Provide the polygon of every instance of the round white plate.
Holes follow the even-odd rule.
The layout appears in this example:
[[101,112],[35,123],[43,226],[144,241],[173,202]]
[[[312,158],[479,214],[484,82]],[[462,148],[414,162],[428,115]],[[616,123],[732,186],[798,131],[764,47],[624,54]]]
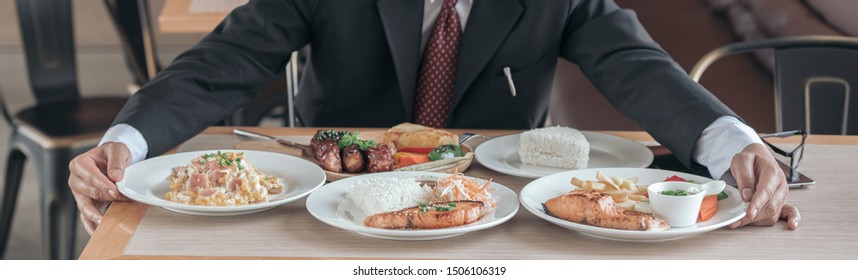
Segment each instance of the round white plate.
[[519,204],[515,192],[500,184],[492,182],[490,186],[491,192],[496,201],[496,209],[481,219],[468,225],[439,229],[384,229],[367,227],[362,224],[365,216],[360,209],[353,205],[346,195],[350,192],[352,184],[358,180],[373,177],[426,178],[445,178],[451,174],[428,172],[387,172],[369,174],[347,178],[330,183],[313,192],[306,200],[307,209],[317,219],[331,226],[360,233],[372,237],[383,239],[412,241],[413,240],[432,240],[452,237],[498,225],[510,219],[518,212]]
[[[616,136],[586,131],[582,131],[590,145],[588,168],[625,167],[633,167],[644,168],[649,166],[653,160],[653,154],[647,147],[637,142]],[[519,177],[532,178],[537,178],[569,170],[567,169],[532,165],[522,163],[519,156],[519,140],[520,134],[515,134],[492,139],[479,145],[475,151],[477,160],[481,165],[498,172]]]
[[570,191],[575,187],[569,182],[573,176],[583,180],[595,180],[595,171],[600,171],[606,175],[623,178],[639,177],[639,185],[647,185],[662,181],[673,174],[698,183],[708,182],[712,179],[679,172],[663,170],[634,168],[603,168],[601,169],[588,169],[569,171],[548,176],[535,180],[524,187],[521,192],[521,203],[528,211],[541,218],[557,225],[577,231],[583,234],[605,239],[624,241],[647,242],[672,240],[690,236],[714,230],[729,225],[745,216],[746,205],[741,199],[738,190],[729,186],[725,190],[729,197],[718,202],[718,208],[715,216],[704,222],[699,222],[695,225],[681,228],[672,228],[662,231],[635,231],[611,229],[599,227],[567,221],[546,214],[542,205],[545,201]]
[[285,192],[268,197],[270,202],[238,206],[202,206],[182,204],[163,199],[169,188],[168,178],[171,174],[173,167],[186,165],[194,158],[203,154],[216,152],[218,150],[208,150],[172,154],[153,158],[142,161],[127,168],[123,181],[117,183],[120,192],[129,198],[142,203],[163,208],[172,211],[186,214],[212,216],[225,216],[247,214],[262,211],[303,198],[311,192],[323,185],[326,179],[324,172],[318,165],[300,158],[283,154],[257,151],[219,150],[223,152],[243,152],[247,160],[256,166],[260,172],[283,179],[286,186]]

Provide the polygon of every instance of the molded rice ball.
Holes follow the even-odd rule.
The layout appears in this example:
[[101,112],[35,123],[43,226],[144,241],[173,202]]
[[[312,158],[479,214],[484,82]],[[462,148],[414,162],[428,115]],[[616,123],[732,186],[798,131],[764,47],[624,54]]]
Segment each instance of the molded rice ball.
[[520,135],[520,141],[519,154],[522,162],[526,164],[571,169],[582,169],[588,166],[590,146],[584,135],[576,129],[565,127],[556,126],[530,130]]

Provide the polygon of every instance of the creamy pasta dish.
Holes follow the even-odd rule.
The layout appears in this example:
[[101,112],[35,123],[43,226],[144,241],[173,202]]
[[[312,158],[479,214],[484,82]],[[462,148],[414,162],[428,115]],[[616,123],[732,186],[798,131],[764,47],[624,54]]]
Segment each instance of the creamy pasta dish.
[[266,175],[260,172],[249,162],[244,158],[244,153],[222,152],[218,151],[217,153],[204,154],[195,158],[185,166],[174,167],[172,174],[169,178],[170,189],[164,198],[171,201],[187,204],[209,206],[233,206],[267,202],[270,195],[283,193],[285,189],[282,179]]

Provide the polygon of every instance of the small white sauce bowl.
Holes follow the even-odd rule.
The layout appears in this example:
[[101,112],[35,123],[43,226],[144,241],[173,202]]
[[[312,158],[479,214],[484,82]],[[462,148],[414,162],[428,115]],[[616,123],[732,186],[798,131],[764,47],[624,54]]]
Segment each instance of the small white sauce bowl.
[[[701,189],[700,185],[687,182],[661,182],[650,185],[647,190],[653,213],[656,217],[664,219],[672,227],[684,227],[691,226],[696,224],[702,201],[707,192]],[[662,191],[671,190],[682,190],[687,192],[692,189],[698,193],[684,196],[674,196],[661,194]]]

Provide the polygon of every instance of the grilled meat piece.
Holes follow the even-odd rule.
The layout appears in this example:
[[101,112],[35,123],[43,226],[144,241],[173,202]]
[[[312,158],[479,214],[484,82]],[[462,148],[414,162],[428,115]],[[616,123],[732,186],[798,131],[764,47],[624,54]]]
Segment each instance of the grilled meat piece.
[[369,148],[365,150],[368,159],[367,172],[370,173],[390,171],[394,168],[394,161],[393,156],[396,152],[396,148],[394,144],[391,143],[387,144],[380,144],[373,148]]
[[320,142],[314,150],[316,158],[319,162],[321,167],[326,170],[334,172],[342,172],[342,168],[340,154],[340,149],[338,145],[337,141],[331,140],[326,140],[321,142]]
[[480,201],[452,201],[408,208],[397,211],[380,213],[368,216],[364,219],[364,225],[370,227],[390,229],[431,229],[444,228],[463,225],[472,223],[478,220],[487,213],[485,204]]
[[318,130],[315,135],[311,139],[310,144],[314,151],[316,151],[321,143],[329,140],[338,143],[340,139],[341,139],[345,132],[341,131],[329,130]]
[[363,172],[366,168],[366,161],[365,157],[359,148],[358,144],[353,144],[343,148],[341,152],[342,156],[341,156],[343,167],[346,172],[354,173]]
[[545,202],[543,206],[547,214],[562,219],[578,223],[584,223],[600,227],[624,230],[665,230],[670,227],[665,220],[657,218],[652,215],[629,210],[627,210],[616,204],[609,194],[593,191],[576,190],[551,199]]

